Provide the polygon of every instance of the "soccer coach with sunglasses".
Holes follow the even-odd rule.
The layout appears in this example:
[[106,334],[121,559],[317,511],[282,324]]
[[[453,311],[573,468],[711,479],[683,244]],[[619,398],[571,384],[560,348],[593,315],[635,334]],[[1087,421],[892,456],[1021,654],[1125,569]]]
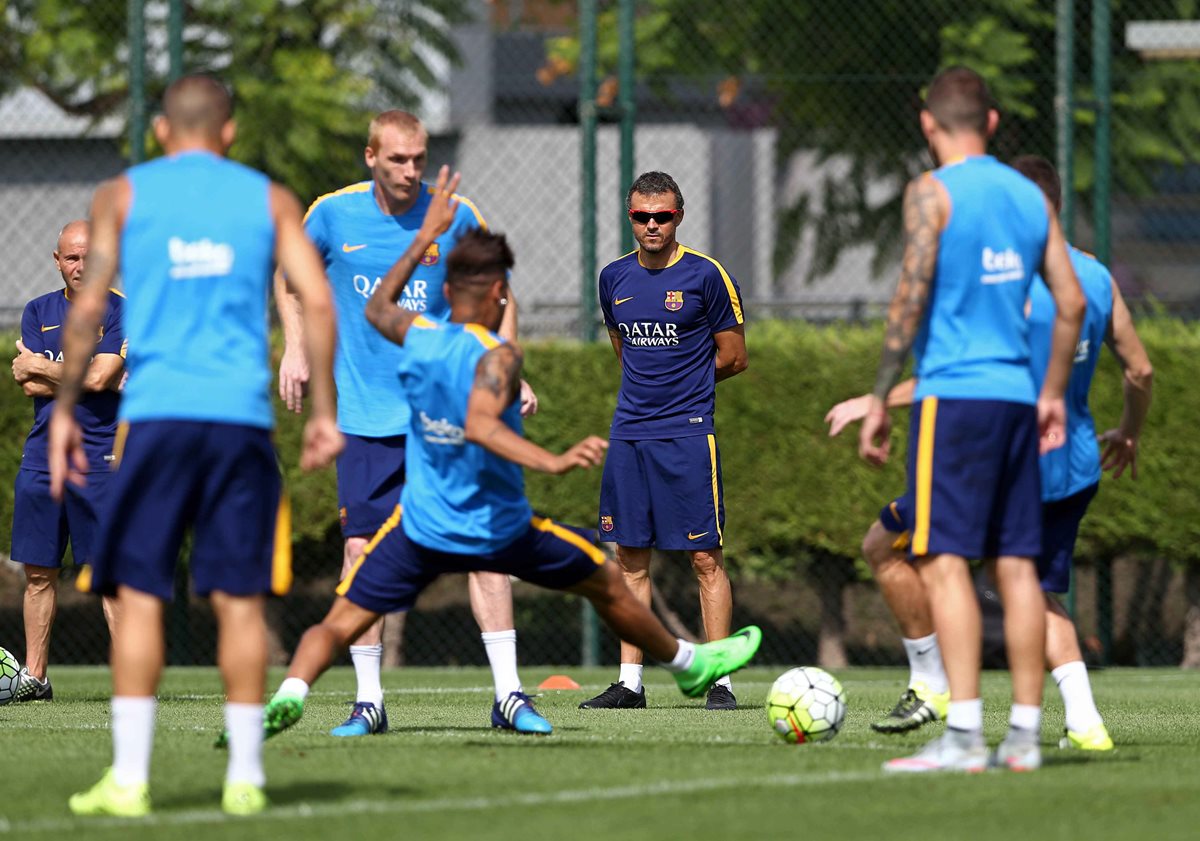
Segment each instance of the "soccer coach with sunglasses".
[[[684,217],[684,199],[672,176],[654,171],[640,175],[627,192],[626,205],[639,249],[607,265],[599,275],[599,298],[608,332],[623,372],[602,481],[599,524],[602,539],[617,543],[617,555],[629,587],[643,604],[651,604],[650,562],[652,549],[688,551],[698,580],[703,620],[708,641],[724,638],[730,633],[732,599],[722,551],[724,516],[719,453],[713,423],[716,383],[748,368],[742,301],[737,283],[716,260],[678,243],[675,234]],[[622,642],[619,679],[604,692],[580,705],[584,709],[645,708],[641,650]],[[736,702],[727,676],[709,688],[707,709],[736,709]]]

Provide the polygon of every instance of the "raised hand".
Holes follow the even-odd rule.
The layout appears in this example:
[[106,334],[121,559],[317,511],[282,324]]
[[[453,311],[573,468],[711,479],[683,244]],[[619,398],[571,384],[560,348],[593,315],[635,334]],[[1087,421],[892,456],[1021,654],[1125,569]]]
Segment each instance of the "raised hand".
[[557,474],[562,474],[577,468],[587,469],[602,463],[604,458],[604,454],[608,447],[608,441],[597,436],[588,436],[557,457],[555,467],[551,472]]
[[449,167],[444,164],[440,169],[435,183],[433,196],[422,224],[421,235],[435,240],[449,229],[455,218],[459,202],[454,196],[462,176],[456,172],[451,178]]
[[1128,467],[1132,479],[1137,479],[1137,438],[1126,436],[1120,429],[1111,429],[1096,437],[1098,441],[1102,446],[1101,465],[1103,471],[1112,471],[1113,479],[1118,479]]
[[863,395],[837,404],[829,410],[824,419],[825,423],[830,424],[829,437],[836,437],[847,425],[861,420],[866,416],[870,401],[870,395]]

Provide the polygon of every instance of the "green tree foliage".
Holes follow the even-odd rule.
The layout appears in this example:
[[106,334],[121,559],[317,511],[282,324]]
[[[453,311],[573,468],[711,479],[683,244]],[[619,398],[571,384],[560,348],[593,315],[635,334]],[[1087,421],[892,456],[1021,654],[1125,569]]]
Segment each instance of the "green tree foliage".
[[[802,230],[814,225],[812,277],[828,273],[845,246],[871,241],[878,245],[876,267],[896,255],[901,185],[930,164],[916,121],[924,86],[939,68],[959,63],[971,66],[987,78],[1004,117],[993,150],[1003,158],[1029,152],[1054,157],[1055,38],[1053,4],[1039,0],[870,0],[853,4],[800,0],[744,0],[736,5],[678,0],[641,0],[636,25],[638,81],[669,101],[674,91],[671,82],[690,78],[713,98],[733,125],[769,125],[778,131],[779,165],[785,167],[793,151],[812,150],[818,163],[840,161],[816,188],[801,192],[781,210],[775,268],[790,265]],[[1113,172],[1118,189],[1141,194],[1152,190],[1166,168],[1200,160],[1200,75],[1188,61],[1148,62],[1123,48],[1122,35],[1127,20],[1196,18],[1198,0],[1113,0]],[[1076,191],[1088,190],[1093,179],[1090,4],[1076,4]],[[602,74],[614,75],[618,53],[616,3],[607,4],[600,16],[598,57]],[[561,74],[577,67],[577,36],[554,39],[548,46],[548,66]]]
[[[374,112],[390,107],[415,108],[419,89],[437,86],[436,62],[459,60],[448,27],[470,20],[465,0],[194,0],[185,4],[185,70],[214,72],[233,86],[240,135],[231,152],[234,158],[264,170],[308,199],[361,176],[366,126]],[[34,86],[67,112],[97,119],[123,111],[128,97],[127,0],[0,0],[0,86]],[[147,95],[156,102],[166,83],[166,3],[147,3]]]

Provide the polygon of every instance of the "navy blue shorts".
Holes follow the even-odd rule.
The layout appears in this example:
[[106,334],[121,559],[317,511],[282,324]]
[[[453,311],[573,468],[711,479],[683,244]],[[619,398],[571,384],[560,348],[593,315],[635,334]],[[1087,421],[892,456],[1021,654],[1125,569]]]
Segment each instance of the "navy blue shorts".
[[89,579],[81,575],[81,588],[112,595],[119,584],[166,599],[172,598],[176,566],[185,532],[191,530],[192,542],[189,566],[195,592],[201,596],[217,591],[239,596],[286,592],[291,583],[290,513],[282,496],[279,470],[269,430],[248,426],[196,421],[150,421],[130,424],[101,520],[101,532]]
[[[1098,490],[1098,485],[1092,485],[1069,497],[1042,505],[1042,524],[1043,546],[1037,557],[1037,567],[1041,586],[1044,592],[1065,593],[1069,590],[1074,548],[1082,518]],[[904,496],[894,500],[882,509],[879,516],[880,523],[890,532],[898,535],[892,546],[899,551],[907,549],[911,538],[911,510]]]
[[1044,592],[1065,593],[1069,590],[1074,549],[1081,521],[1098,490],[1098,484],[1093,484],[1075,494],[1060,500],[1043,503],[1043,547],[1038,559],[1038,572]]
[[625,547],[655,547],[661,550],[708,550],[723,546],[724,512],[720,457],[714,434],[662,440],[610,440],[602,477],[599,526],[601,538]]
[[596,533],[557,524],[546,518],[534,517],[528,530],[509,545],[495,552],[469,555],[435,550],[416,543],[406,535],[401,524],[401,508],[395,505],[391,516],[366,546],[363,554],[335,591],[360,607],[379,614],[410,610],[419,594],[441,574],[489,571],[511,575],[546,588],[564,590],[590,577],[605,560],[605,556],[595,545]]
[[99,513],[113,477],[108,465],[87,475],[86,485],[82,488],[68,482],[62,504],[52,500],[49,491],[49,474],[20,468],[15,481],[11,557],[14,561],[32,566],[56,568],[61,566],[69,538],[75,563],[81,565],[88,562],[93,553],[98,531]]
[[339,515],[343,537],[360,537],[374,535],[389,518],[398,502],[405,479],[405,435],[376,438],[346,434],[345,447],[336,462]]
[[1039,433],[1035,406],[1005,401],[927,398],[913,407],[909,441],[907,499],[914,525],[909,555],[917,557],[950,553],[970,559],[1004,556],[1037,558],[1041,550],[1041,511],[1038,454]]

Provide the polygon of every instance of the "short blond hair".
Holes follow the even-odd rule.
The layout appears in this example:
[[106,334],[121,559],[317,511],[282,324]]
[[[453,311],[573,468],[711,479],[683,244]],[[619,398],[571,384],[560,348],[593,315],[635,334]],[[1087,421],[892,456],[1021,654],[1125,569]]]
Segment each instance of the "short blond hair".
[[383,129],[389,127],[394,128],[408,136],[418,135],[424,138],[429,137],[426,130],[419,118],[408,112],[400,110],[389,110],[381,113],[372,120],[369,127],[368,146],[373,150],[378,151]]

